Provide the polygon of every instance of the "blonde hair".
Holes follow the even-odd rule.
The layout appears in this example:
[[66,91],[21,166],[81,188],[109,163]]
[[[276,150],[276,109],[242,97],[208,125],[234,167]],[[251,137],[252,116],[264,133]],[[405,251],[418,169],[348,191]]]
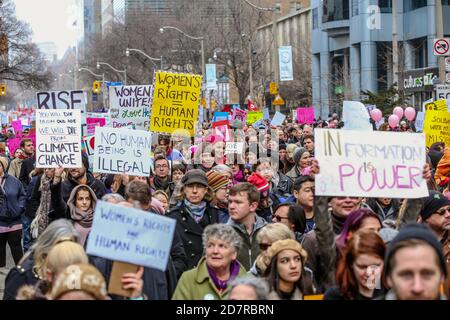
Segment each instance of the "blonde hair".
[[[50,272],[54,277],[68,266],[74,264],[88,264],[88,258],[83,247],[79,244],[75,242],[71,241],[64,241],[52,246],[54,247],[50,250],[44,263],[44,268],[40,269],[46,273]],[[46,274],[42,274],[41,277],[46,279]]]
[[285,225],[281,223],[273,223],[267,225],[263,227],[257,235],[257,240],[259,244],[263,238],[264,237],[268,238],[268,240],[272,243],[279,240],[291,239],[295,239],[295,236],[293,232]]

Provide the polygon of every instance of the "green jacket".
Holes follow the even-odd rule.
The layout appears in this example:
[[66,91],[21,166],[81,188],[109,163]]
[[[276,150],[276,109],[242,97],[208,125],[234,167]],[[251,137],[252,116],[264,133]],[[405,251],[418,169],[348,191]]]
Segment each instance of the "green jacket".
[[[230,286],[222,293],[218,291],[209,275],[206,263],[206,258],[202,257],[196,268],[190,270],[183,273],[178,283],[171,300],[223,300],[230,293]],[[246,271],[240,264],[240,269],[238,277],[242,277],[247,275]]]

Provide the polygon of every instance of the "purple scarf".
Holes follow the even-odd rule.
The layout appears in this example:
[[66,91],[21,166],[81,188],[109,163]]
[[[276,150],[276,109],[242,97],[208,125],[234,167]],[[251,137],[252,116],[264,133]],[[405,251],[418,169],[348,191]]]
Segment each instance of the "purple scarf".
[[238,262],[236,260],[231,263],[230,270],[230,276],[228,280],[224,280],[224,281],[218,279],[213,269],[208,266],[207,265],[208,272],[216,287],[220,292],[220,290],[224,290],[228,287],[228,282],[232,280],[238,275],[240,270],[240,266]]

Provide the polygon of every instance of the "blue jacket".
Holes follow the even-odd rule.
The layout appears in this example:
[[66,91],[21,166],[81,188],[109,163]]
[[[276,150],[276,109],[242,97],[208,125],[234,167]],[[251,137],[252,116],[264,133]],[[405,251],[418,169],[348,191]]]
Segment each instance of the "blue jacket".
[[1,183],[4,186],[0,188],[0,226],[9,227],[21,223],[21,215],[25,212],[26,200],[27,200],[25,191],[23,186],[21,182],[16,178],[5,173],[4,177],[5,181]]

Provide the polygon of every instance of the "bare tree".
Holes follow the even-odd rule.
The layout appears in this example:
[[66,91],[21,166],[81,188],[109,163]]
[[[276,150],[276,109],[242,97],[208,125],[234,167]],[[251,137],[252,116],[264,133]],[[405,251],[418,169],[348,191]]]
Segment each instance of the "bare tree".
[[31,31],[29,26],[16,18],[15,7],[11,0],[0,1],[0,38],[2,42],[0,56],[0,79],[16,82],[21,88],[45,88],[49,86],[52,76],[39,50],[35,44],[31,42]]

